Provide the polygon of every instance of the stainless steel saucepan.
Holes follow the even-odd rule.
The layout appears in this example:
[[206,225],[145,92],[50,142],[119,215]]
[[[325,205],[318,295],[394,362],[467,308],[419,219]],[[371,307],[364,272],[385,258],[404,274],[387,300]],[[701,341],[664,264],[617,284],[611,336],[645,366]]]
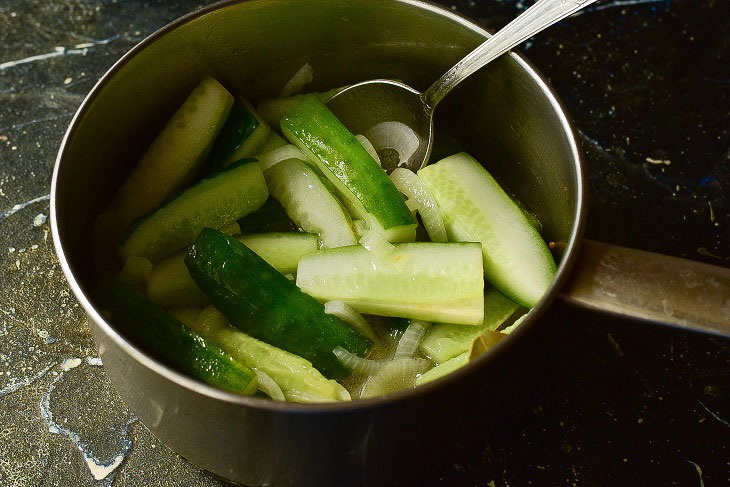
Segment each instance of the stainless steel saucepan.
[[306,61],[314,67],[314,91],[368,79],[393,77],[421,90],[487,37],[485,29],[446,9],[417,0],[255,0],[222,2],[183,17],[150,36],[121,58],[97,83],[78,110],[61,145],[52,181],[51,218],[56,251],[72,290],[88,314],[90,326],[106,370],[127,405],[159,439],[192,462],[228,480],[247,485],[353,485],[369,482],[379,484],[422,471],[428,455],[449,450],[457,439],[473,436],[477,419],[488,423],[495,389],[508,398],[521,365],[509,362],[510,355],[535,332],[537,322],[557,298],[605,312],[730,336],[730,270],[650,253],[582,241],[585,203],[584,171],[575,134],[560,102],[536,70],[518,54],[505,55],[468,79],[442,103],[439,115],[443,129],[453,134],[503,185],[539,215],[546,239],[555,243],[559,269],[553,285],[520,328],[491,351],[463,369],[430,384],[382,398],[338,404],[308,405],[281,403],[233,395],[195,381],[163,365],[134,346],[100,315],[92,297],[96,280],[90,257],[92,223],[148,144],[203,74],[210,74],[232,90],[252,100],[275,95],[287,79]]

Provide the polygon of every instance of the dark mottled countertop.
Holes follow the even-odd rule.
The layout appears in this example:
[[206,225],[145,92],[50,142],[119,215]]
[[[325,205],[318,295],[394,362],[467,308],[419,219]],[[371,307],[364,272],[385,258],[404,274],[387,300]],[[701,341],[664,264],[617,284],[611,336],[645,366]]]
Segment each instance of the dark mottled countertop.
[[[171,20],[201,5],[196,1],[146,2],[135,0],[7,0],[0,5],[0,485],[220,485],[218,481],[161,445],[121,402],[103,372],[82,311],[69,291],[54,254],[47,217],[50,177],[58,145],[75,109],[100,75],[139,40]],[[730,4],[725,0],[618,0],[603,1],[523,45],[521,49],[553,83],[577,125],[585,153],[591,194],[588,233],[591,238],[726,266],[730,265],[730,59]],[[542,340],[551,357],[525,397],[501,419],[501,425],[477,451],[455,451],[449,465],[433,482],[442,485],[730,485],[730,341],[575,311],[558,304],[551,313],[554,324]],[[462,0],[442,3],[497,29],[531,2]]]

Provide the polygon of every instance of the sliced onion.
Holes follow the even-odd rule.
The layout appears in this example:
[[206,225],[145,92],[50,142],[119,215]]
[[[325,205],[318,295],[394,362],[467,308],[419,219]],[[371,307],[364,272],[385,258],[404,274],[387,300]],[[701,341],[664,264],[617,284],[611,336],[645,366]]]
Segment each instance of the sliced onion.
[[403,123],[394,121],[380,123],[369,129],[364,135],[370,141],[377,151],[381,151],[384,149],[393,149],[397,151],[399,155],[398,167],[406,164],[418,149],[420,140],[415,131]]
[[419,210],[421,206],[419,202],[412,198],[408,198],[405,203],[409,210],[412,212]]
[[525,319],[527,316],[527,314],[522,315],[522,316],[515,320],[513,324],[499,331],[500,332],[504,334],[509,334],[515,330]]
[[391,179],[398,190],[410,199],[417,201],[420,205],[418,209],[424,225],[430,237],[433,242],[447,242],[447,237],[444,222],[435,199],[418,176],[407,168],[396,168],[390,175]]
[[324,307],[325,313],[336,316],[351,325],[352,328],[376,342],[377,338],[371,327],[361,314],[356,311],[344,302],[339,300],[325,302]]
[[359,243],[375,256],[378,259],[382,261],[390,258],[396,250],[395,246],[389,242],[381,235],[376,231],[371,229],[360,238]]
[[265,171],[282,161],[294,158],[299,160],[306,161],[306,156],[299,148],[291,144],[288,144],[270,151],[257,157],[261,165],[262,170]]
[[279,94],[280,98],[288,97],[300,92],[305,86],[313,80],[313,68],[306,62],[292,77],[284,86]]
[[363,147],[373,158],[379,165],[382,165],[380,158],[378,155],[376,150],[370,141],[363,135],[359,134],[354,137],[361,143]]
[[254,370],[258,384],[258,388],[267,395],[274,401],[284,401],[286,400],[283,392],[279,385],[267,374],[260,370]]
[[400,340],[399,341],[395,352],[394,359],[404,358],[413,356],[430,325],[431,324],[418,320],[411,320],[411,322],[404,332]]
[[365,359],[354,354],[343,348],[338,346],[333,351],[333,352],[343,366],[356,372],[371,375],[391,361]]
[[360,396],[365,398],[383,395],[407,388],[414,387],[416,379],[419,375],[425,372],[431,367],[431,362],[425,359],[413,358],[401,358],[390,361],[366,381],[361,391]]

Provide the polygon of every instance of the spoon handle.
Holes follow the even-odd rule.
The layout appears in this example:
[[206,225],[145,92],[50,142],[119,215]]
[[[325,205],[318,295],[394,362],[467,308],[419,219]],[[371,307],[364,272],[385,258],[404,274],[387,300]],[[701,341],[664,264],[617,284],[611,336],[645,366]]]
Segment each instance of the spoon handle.
[[536,3],[492,36],[461,60],[440,78],[424,93],[423,98],[427,106],[433,109],[448,92],[464,79],[488,63],[537,33],[568,16],[595,2],[597,0],[538,0]]

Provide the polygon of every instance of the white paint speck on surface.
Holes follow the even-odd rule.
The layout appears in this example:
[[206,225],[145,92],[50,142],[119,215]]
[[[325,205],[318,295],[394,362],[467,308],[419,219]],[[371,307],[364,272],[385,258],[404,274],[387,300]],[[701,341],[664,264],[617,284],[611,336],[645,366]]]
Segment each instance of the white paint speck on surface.
[[68,358],[63,361],[60,365],[60,367],[63,371],[67,371],[72,369],[78,367],[81,363],[82,362],[80,358]]
[[0,212],[0,221],[31,205],[43,201],[48,201],[50,198],[50,193],[42,196],[29,200],[25,202],[16,204],[11,208]]
[[[55,364],[49,364],[34,374],[19,378],[15,377],[10,379],[7,385],[0,389],[0,397],[10,394],[18,390],[31,384],[46,374]],[[8,361],[4,365],[9,366]],[[7,375],[10,375],[9,371]]]
[[652,164],[659,164],[670,165],[671,161],[667,159],[657,159],[649,157],[646,157],[646,162],[648,162]]
[[47,215],[43,213],[38,213],[40,214],[36,215],[33,221],[33,226],[35,227],[39,227],[46,223],[47,219]]
[[[72,358],[64,361],[61,365],[62,372],[55,377],[49,388],[42,396],[39,405],[41,415],[45,422],[49,432],[55,434],[63,435],[69,438],[74,444],[83,456],[85,462],[91,474],[95,480],[107,479],[120,466],[127,454],[131,451],[132,443],[128,437],[124,439],[122,450],[107,462],[96,457],[87,444],[77,432],[73,431],[66,426],[66,421],[56,422],[51,409],[51,394],[55,389],[56,383],[64,377],[65,372],[81,364],[81,358]],[[134,417],[125,423],[123,427],[127,434],[132,423],[136,422],[138,418]]]
[[92,357],[90,356],[86,358],[87,364],[93,366],[101,366],[103,365],[102,360],[100,357]]
[[91,473],[95,480],[100,480],[104,479],[118,467],[122,462],[124,458],[124,455],[119,455],[114,458],[110,464],[100,464],[92,457],[84,453],[84,458]]

